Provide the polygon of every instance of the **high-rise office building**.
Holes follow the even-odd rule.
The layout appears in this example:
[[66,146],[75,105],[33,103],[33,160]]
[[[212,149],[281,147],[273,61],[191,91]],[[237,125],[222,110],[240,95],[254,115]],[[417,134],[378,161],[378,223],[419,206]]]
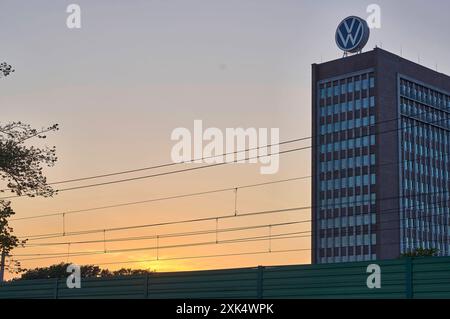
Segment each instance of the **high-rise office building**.
[[420,248],[437,249],[439,255],[450,255],[450,154],[450,77],[427,68],[378,48],[372,51],[312,66],[312,120],[313,126],[312,181],[312,263],[327,263],[398,258],[401,254]]

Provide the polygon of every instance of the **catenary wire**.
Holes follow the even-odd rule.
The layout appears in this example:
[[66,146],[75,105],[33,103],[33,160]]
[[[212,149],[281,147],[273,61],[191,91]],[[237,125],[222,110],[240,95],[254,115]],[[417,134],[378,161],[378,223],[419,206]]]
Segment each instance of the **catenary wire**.
[[[270,224],[250,226],[237,228],[207,230],[194,232],[175,233],[147,236],[134,237],[122,238],[111,239],[110,241],[117,241],[142,240],[160,238],[167,238],[198,235],[207,234],[211,234],[221,232],[227,232],[240,231],[254,229],[258,229],[271,227],[278,227],[297,224],[302,224],[311,222],[311,220],[301,220],[303,221],[298,221],[282,223],[278,224]],[[66,245],[76,244],[95,243],[103,242],[106,240],[94,240],[92,241],[66,242],[62,243],[47,243],[37,244],[34,246],[29,246],[26,248],[31,248],[39,246]],[[397,230],[402,227],[395,227],[393,228],[383,228],[382,231],[393,230]],[[380,222],[376,225],[378,225],[392,223],[392,221],[386,221],[384,222]],[[400,218],[399,222],[406,220],[408,218]],[[397,211],[397,209],[390,209],[386,211]],[[356,225],[353,227],[362,227],[365,225]],[[348,216],[348,218],[356,218],[356,216]],[[372,214],[371,212],[362,214],[365,215]],[[305,231],[304,233],[311,233],[311,231]],[[63,254],[62,252],[57,254]],[[19,254],[14,256],[20,256]]]
[[167,233],[155,235],[147,236],[140,236],[119,238],[115,238],[95,240],[80,241],[62,242],[43,243],[31,244],[27,244],[23,247],[16,247],[19,248],[36,247],[49,246],[53,246],[83,244],[87,244],[109,242],[134,241],[139,240],[143,240],[156,239],[158,236],[160,239],[167,238],[171,238],[196,236],[203,235],[219,233],[238,232],[246,230],[251,230],[267,228],[270,226],[275,227],[294,225],[305,223],[305,221],[294,221],[292,222],[277,223],[258,225],[237,227],[227,228],[223,228],[194,231],[189,232]]
[[[236,161],[228,162],[212,164],[199,167],[163,173],[118,180],[101,183],[91,184],[57,190],[59,192],[69,191],[102,186],[126,182],[150,178],[195,170],[218,166],[233,163]],[[421,124],[430,125],[447,120],[445,118],[430,122],[423,122],[422,120],[412,117],[412,119],[420,123],[410,126],[410,128],[415,127]],[[372,134],[363,134],[359,137],[369,136],[373,135],[377,136],[388,133],[403,130],[406,128],[401,127]],[[282,151],[275,154],[259,155],[255,157],[246,158],[241,160],[247,160],[276,155],[289,153],[291,151]],[[313,138],[310,136],[274,144],[271,146],[286,144]],[[236,151],[230,153],[227,155],[245,152],[252,150],[256,150],[263,147],[266,148],[270,146],[268,145],[260,147]],[[22,197],[27,195],[14,195],[16,196],[0,197],[0,200]],[[384,122],[380,121],[366,127],[366,128],[375,127]],[[296,149],[296,151],[309,149],[314,147],[314,145]],[[219,155],[215,155],[207,158],[213,158],[226,156],[226,154]],[[393,119],[385,120],[385,122],[389,122],[401,119],[401,117]],[[158,166],[167,165],[171,165],[182,164],[180,163],[169,163],[167,164],[156,165]],[[418,116],[421,114],[425,114],[428,112],[422,112],[413,116]],[[81,178],[84,179],[92,179],[97,177],[90,178]],[[317,143],[316,147],[322,145]],[[65,183],[63,182],[58,182],[58,184]],[[183,163],[189,163],[190,161]],[[117,175],[116,173],[110,173]],[[2,191],[8,190],[6,189]]]
[[[176,221],[171,221],[151,224],[128,226],[112,228],[97,229],[81,231],[77,231],[61,233],[51,233],[31,235],[22,235],[17,237],[22,238],[28,238],[28,240],[36,240],[54,238],[72,236],[84,235],[88,234],[101,233],[105,231],[109,232],[152,227],[165,226],[169,225],[191,223],[207,221],[213,221],[217,219],[232,218],[243,217],[257,215],[272,214],[281,212],[292,211],[310,210],[315,208],[322,209],[326,209],[330,207],[334,208],[335,204],[330,204],[328,205],[307,206],[297,207],[293,207],[285,209],[260,211],[247,213],[241,213],[237,215],[233,214],[229,214],[220,216],[209,217]],[[420,193],[415,195],[411,195],[410,197],[417,197],[444,194],[448,194],[450,191],[443,191],[441,192]],[[404,196],[390,196],[392,197],[378,198],[377,201],[384,201],[404,198]],[[369,200],[352,201],[346,204],[362,204],[370,202],[370,198]]]
[[48,213],[39,215],[16,218],[10,219],[10,221],[16,221],[34,219],[50,217],[59,216],[89,212],[100,210],[108,209],[141,204],[162,201],[191,197],[224,192],[230,191],[234,191],[237,189],[244,189],[275,184],[300,180],[305,180],[311,178],[311,176],[302,176],[298,177],[266,182],[225,188],[192,193],[170,196],[150,199],[138,201],[121,203],[112,205],[100,206],[90,208],[75,210],[69,210],[62,213]]
[[86,256],[95,255],[114,254],[128,252],[155,250],[159,251],[165,249],[183,248],[213,245],[234,244],[246,242],[253,242],[273,240],[280,240],[302,238],[310,238],[310,235],[299,235],[301,234],[305,234],[305,232],[290,232],[288,233],[283,233],[279,234],[247,237],[216,241],[208,241],[184,244],[145,247],[109,250],[101,250],[85,252],[56,253],[54,254],[15,254],[11,257],[34,257],[32,258],[21,259],[21,261],[55,258],[62,258],[78,256]]
[[145,260],[129,261],[106,262],[102,263],[95,263],[95,265],[108,265],[115,264],[138,263],[148,262],[161,261],[185,260],[194,259],[212,258],[229,257],[242,256],[251,255],[255,255],[276,253],[302,252],[307,251],[311,251],[311,249],[306,248],[304,249],[289,249],[285,250],[257,251],[251,252],[233,253],[225,254],[205,255],[189,256],[175,257],[152,259]]

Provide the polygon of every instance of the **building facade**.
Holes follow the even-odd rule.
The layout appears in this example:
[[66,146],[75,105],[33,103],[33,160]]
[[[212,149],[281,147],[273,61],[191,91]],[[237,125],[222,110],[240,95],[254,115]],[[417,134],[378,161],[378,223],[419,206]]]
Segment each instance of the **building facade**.
[[313,125],[312,174],[312,263],[329,263],[398,258],[402,254],[418,248],[436,248],[440,255],[450,255],[450,157],[450,77],[419,65],[383,50],[378,48],[369,52],[312,66],[312,121]]

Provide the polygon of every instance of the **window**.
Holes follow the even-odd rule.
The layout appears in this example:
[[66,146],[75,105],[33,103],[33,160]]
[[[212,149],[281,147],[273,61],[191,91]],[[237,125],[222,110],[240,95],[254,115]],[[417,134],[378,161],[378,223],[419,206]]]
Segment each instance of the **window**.
[[334,95],[336,96],[340,95],[340,87],[338,86],[334,86]]
[[353,93],[354,89],[354,84],[353,82],[349,82],[348,85],[348,91],[349,93]]
[[363,101],[363,108],[366,109],[369,107],[369,100],[368,98],[364,98]]
[[368,79],[364,79],[362,83],[362,87],[365,91],[366,90],[369,88],[369,81]]
[[369,126],[369,118],[368,117],[364,117],[363,120],[363,125],[364,127]]

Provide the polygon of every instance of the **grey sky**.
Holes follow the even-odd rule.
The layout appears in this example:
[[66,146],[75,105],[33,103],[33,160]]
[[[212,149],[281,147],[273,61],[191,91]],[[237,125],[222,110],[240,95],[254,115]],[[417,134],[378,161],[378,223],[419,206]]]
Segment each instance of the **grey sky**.
[[[37,126],[59,123],[62,129],[48,141],[56,145],[60,159],[57,166],[48,173],[50,181],[146,166],[170,161],[170,132],[177,127],[192,127],[194,119],[202,119],[207,126],[224,127],[280,127],[281,140],[310,136],[310,66],[314,63],[342,57],[334,42],[334,33],[339,22],[348,15],[367,17],[366,7],[374,2],[382,8],[382,29],[373,31],[365,51],[377,45],[398,55],[403,47],[403,56],[432,68],[450,75],[450,18],[450,1],[444,0],[313,1],[287,0],[130,0],[126,1],[86,0],[0,0],[0,61],[6,61],[16,68],[16,74],[0,81],[0,121],[22,120]],[[145,196],[183,193],[196,187],[201,190],[247,183],[261,177],[257,175],[258,168],[241,169],[231,168],[200,174],[158,180],[156,185],[149,182],[106,188],[99,192],[77,192],[63,193],[50,200],[19,200],[14,204],[21,216],[36,214],[47,210],[58,211],[114,203],[116,199],[141,200]],[[272,191],[264,197],[255,194],[258,204],[272,202],[281,206],[290,203],[308,205],[309,184],[305,183],[300,186],[284,189],[277,198]],[[310,174],[309,151],[283,159],[279,178]],[[71,3],[80,4],[82,11],[82,30],[69,30],[66,26],[66,6]],[[112,217],[104,226],[121,225],[125,222],[118,217]],[[31,233],[29,227],[17,225],[19,231]],[[218,206],[216,202],[210,202],[204,209]],[[87,220],[74,224],[85,228]],[[275,259],[272,263],[283,263],[285,259]],[[96,228],[99,221],[91,220]]]

